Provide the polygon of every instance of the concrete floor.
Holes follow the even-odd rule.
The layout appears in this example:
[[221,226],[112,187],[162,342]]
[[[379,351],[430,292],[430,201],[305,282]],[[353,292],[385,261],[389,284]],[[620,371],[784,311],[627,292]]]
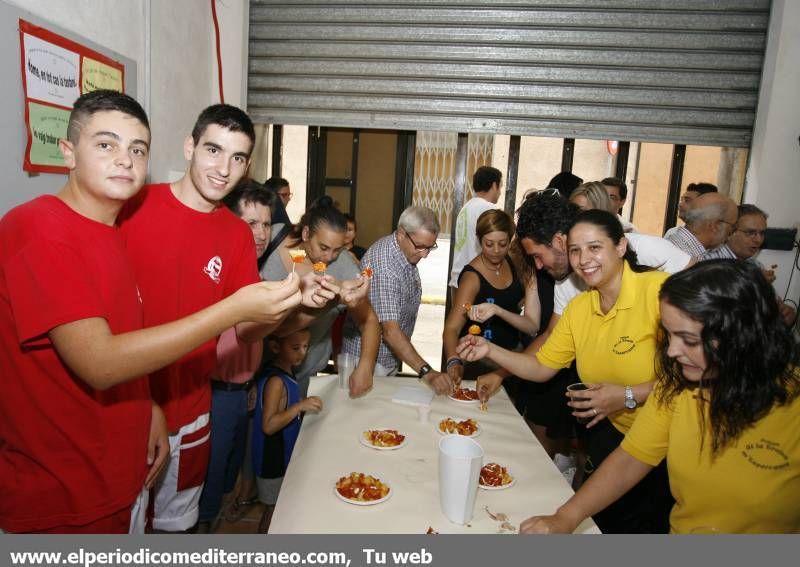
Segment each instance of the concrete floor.
[[442,335],[445,312],[444,306],[447,289],[449,254],[450,242],[449,238],[440,238],[437,242],[438,248],[430,253],[427,258],[422,259],[418,265],[423,291],[423,303],[420,308],[414,333],[412,337],[412,343],[420,354],[434,369],[438,369],[440,365],[442,345]]

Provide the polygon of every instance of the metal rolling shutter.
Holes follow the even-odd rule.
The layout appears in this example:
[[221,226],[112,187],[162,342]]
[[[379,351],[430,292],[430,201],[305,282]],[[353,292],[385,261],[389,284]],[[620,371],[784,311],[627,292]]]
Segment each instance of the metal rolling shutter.
[[598,2],[571,0],[436,1],[432,0],[370,1],[336,0],[331,2],[251,0],[248,87],[248,110],[257,122],[413,130],[440,130],[747,147],[751,139],[769,16],[769,0],[622,0]]

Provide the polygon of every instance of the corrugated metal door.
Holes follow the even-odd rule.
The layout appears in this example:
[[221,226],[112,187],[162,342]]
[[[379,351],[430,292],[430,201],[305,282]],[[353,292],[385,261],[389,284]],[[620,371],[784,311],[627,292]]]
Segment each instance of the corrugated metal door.
[[413,130],[440,130],[749,147],[757,99],[769,14],[769,0],[680,0],[552,1],[534,0],[468,1],[404,0],[400,2],[339,0],[334,2],[251,0],[248,110],[257,122]]

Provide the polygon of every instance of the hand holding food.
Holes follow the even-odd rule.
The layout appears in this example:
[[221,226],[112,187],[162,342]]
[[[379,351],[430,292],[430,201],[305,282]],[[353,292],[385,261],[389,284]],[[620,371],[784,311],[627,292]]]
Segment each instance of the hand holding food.
[[369,288],[369,279],[361,275],[355,278],[341,282],[341,301],[349,308],[353,308],[367,297]]
[[490,344],[485,338],[474,335],[467,335],[462,338],[456,349],[457,354],[464,360],[470,362],[482,359],[489,355],[490,349]]
[[250,321],[262,324],[273,325],[278,323],[284,319],[288,312],[298,306],[302,299],[299,288],[299,278],[291,273],[287,278],[279,282],[271,282],[263,281],[242,287],[226,300],[232,302],[237,308],[237,321]]
[[327,275],[321,275],[312,271],[301,277],[300,286],[302,294],[302,302],[303,306],[311,308],[319,308],[323,307],[336,297],[339,292],[339,288],[332,277]]

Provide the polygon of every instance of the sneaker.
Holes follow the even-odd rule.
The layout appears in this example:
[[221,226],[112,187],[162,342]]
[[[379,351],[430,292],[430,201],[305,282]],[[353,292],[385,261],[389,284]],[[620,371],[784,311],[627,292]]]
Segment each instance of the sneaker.
[[562,453],[557,453],[553,459],[554,463],[560,472],[564,474],[571,469],[575,469],[577,466],[577,462],[574,454],[566,455]]

